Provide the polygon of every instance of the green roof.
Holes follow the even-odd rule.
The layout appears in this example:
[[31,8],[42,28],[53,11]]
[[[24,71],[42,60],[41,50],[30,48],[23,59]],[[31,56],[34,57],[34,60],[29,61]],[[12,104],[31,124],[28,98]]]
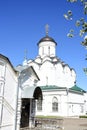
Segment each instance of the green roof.
[[76,85],[72,87],[68,90],[73,90],[79,92],[86,92],[86,91]]
[[50,90],[53,89],[51,90],[56,89],[65,89],[65,87],[60,87],[53,85],[48,85],[44,86],[41,86],[39,87],[43,90]]
[[[49,90],[47,91],[52,90],[67,90],[67,88],[65,87],[61,87],[54,85],[48,85],[44,86],[39,86],[43,92],[43,90]],[[80,92],[80,93],[85,92],[86,92],[86,91],[76,85],[72,86],[74,87],[69,88],[69,91]]]

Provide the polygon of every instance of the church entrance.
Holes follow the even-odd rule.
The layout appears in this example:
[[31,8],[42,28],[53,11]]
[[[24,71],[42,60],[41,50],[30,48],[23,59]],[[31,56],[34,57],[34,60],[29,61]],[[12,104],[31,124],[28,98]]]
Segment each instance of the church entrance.
[[35,125],[35,115],[36,101],[36,99],[37,101],[40,97],[42,101],[42,92],[40,88],[41,87],[31,87],[24,89],[24,90],[22,94],[21,103],[21,115],[20,124],[20,128],[29,127],[31,128],[32,127]]
[[21,113],[21,117],[20,126],[21,128],[26,127],[30,126],[29,125],[29,121],[30,111],[30,99],[26,98],[22,98],[24,99],[20,99],[22,100]]

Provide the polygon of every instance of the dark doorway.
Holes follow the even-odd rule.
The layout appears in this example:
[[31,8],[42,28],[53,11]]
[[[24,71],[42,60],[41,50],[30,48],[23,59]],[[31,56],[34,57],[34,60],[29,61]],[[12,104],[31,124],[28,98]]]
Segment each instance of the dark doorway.
[[21,128],[26,127],[30,126],[29,125],[29,121],[30,111],[30,100],[26,98],[22,98],[22,102],[21,111],[21,115],[20,126]]

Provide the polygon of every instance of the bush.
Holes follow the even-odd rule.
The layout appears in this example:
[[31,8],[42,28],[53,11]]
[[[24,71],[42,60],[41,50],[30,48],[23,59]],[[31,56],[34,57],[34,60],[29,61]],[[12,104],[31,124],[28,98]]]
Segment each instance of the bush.
[[78,117],[80,118],[87,118],[87,116],[85,115],[81,116]]

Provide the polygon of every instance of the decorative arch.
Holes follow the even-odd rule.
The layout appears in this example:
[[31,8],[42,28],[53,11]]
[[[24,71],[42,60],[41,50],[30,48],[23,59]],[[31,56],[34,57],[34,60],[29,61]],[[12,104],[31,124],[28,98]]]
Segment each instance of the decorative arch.
[[70,70],[69,66],[66,64],[64,67],[64,73],[66,74],[70,74],[71,71]]

